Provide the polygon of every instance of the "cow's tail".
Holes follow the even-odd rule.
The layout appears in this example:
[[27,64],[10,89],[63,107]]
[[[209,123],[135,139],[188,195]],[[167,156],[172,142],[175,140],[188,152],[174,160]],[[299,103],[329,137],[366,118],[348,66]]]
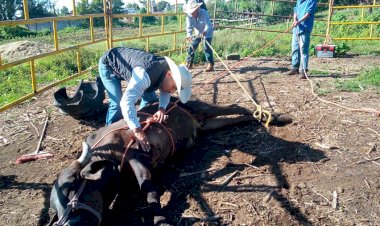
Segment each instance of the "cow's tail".
[[82,167],[88,164],[89,163],[92,156],[92,152],[91,148],[86,142],[82,142],[82,153],[78,160],[77,160],[80,164]]

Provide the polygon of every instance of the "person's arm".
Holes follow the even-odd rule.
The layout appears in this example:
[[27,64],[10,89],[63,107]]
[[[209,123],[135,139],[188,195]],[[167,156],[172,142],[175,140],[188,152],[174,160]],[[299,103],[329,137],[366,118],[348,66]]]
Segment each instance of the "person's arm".
[[205,10],[201,10],[204,14],[202,15],[204,15],[205,27],[204,31],[202,33],[204,37],[212,28],[212,26],[210,18],[208,12]]
[[187,39],[190,39],[192,35],[193,27],[192,22],[191,24],[191,19],[188,15],[186,18],[186,27]]
[[149,77],[145,71],[145,70],[139,67],[133,69],[131,78],[123,95],[121,100],[120,105],[124,120],[126,121],[128,126],[133,132],[137,142],[139,143],[141,147],[144,151],[150,151],[150,146],[146,136],[142,129],[137,117],[137,113],[135,105],[138,99],[142,96],[144,92],[150,85],[150,81]]
[[133,69],[132,73],[132,77],[128,83],[127,87],[123,94],[120,105],[124,120],[126,120],[129,128],[133,129],[141,127],[137,118],[137,113],[135,105],[138,100],[142,96],[144,92],[150,85],[150,81],[149,77],[145,71],[145,70],[139,67]]
[[308,18],[310,17],[310,13],[306,13],[301,19],[297,21],[297,20],[294,21],[292,25],[293,27],[297,26],[307,19]]
[[170,101],[171,94],[168,92],[162,91],[160,88],[159,103],[159,108],[157,112],[155,113],[153,117],[161,123],[161,122],[166,120],[168,117],[165,113],[167,107]]

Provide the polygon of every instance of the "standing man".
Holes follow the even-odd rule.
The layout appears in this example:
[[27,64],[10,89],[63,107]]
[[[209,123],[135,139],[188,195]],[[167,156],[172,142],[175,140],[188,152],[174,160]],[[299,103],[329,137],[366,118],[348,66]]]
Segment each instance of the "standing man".
[[[185,103],[190,99],[191,93],[191,85],[192,75],[184,64],[177,66],[170,58],[158,56],[141,50],[130,48],[117,47],[109,50],[99,59],[99,73],[103,84],[108,93],[109,99],[109,106],[106,118],[106,126],[123,118],[128,126],[133,132],[136,140],[144,151],[149,151],[150,147],[146,136],[142,129],[137,117],[137,112],[135,106],[136,102],[141,98],[140,109],[148,103],[154,103],[157,99],[156,90],[160,90],[158,111],[154,114],[154,118],[161,122],[163,121],[166,108],[170,100],[171,93],[178,91],[178,95],[181,102]],[[126,90],[122,94],[121,81],[125,79],[128,83]]]
[[292,69],[286,74],[291,75],[298,75],[300,66],[302,70],[300,78],[304,79],[306,78],[305,74],[308,70],[309,47],[310,45],[310,36],[313,28],[314,20],[314,16],[316,11],[317,5],[317,0],[298,0],[294,9],[294,20],[292,24],[293,29],[292,44]]
[[213,66],[214,66],[213,52],[209,45],[211,45],[213,34],[213,29],[208,12],[208,11],[200,7],[205,4],[203,2],[197,3],[196,0],[190,0],[186,5],[185,11],[187,15],[186,19],[186,23],[187,41],[192,41],[192,42],[188,50],[188,55],[186,59],[188,69],[192,69],[196,50],[198,46],[202,40],[202,38],[198,37],[192,40],[191,36],[193,31],[195,32],[195,35],[201,35],[205,40],[203,48],[206,59],[208,63],[207,68],[203,71],[209,72],[214,70]]

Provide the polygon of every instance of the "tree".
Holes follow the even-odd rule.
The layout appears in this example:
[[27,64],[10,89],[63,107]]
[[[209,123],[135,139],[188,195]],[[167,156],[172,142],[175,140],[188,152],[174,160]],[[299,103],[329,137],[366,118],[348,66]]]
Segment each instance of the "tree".
[[17,11],[22,10],[22,0],[1,0],[0,3],[0,21],[7,20],[12,20],[16,19],[16,15]]
[[137,10],[136,11],[140,10],[140,8],[138,4],[136,3],[128,3],[126,6],[126,8],[133,9]]
[[160,1],[157,5],[157,10],[160,11],[164,11],[165,7],[166,9],[167,4],[170,4],[168,2],[164,1]]
[[[82,14],[104,13],[103,0],[94,0],[90,3],[89,4],[89,0],[81,0],[77,5],[77,11],[78,13],[84,15]],[[112,13],[123,13],[124,5],[123,1],[121,0],[113,0],[112,3]],[[94,26],[98,27],[100,26],[104,26],[104,17],[100,18],[98,17],[94,19]],[[89,22],[87,19],[82,26],[88,27],[89,26]],[[114,18],[113,22],[117,22],[121,19],[118,18]]]
[[48,9],[52,9],[51,8],[52,5],[50,0],[28,0],[28,5],[29,17],[32,18],[38,18],[54,16],[54,14],[53,12],[49,12]]
[[63,15],[68,15],[70,13],[68,8],[65,6],[64,5],[60,11],[60,14]]

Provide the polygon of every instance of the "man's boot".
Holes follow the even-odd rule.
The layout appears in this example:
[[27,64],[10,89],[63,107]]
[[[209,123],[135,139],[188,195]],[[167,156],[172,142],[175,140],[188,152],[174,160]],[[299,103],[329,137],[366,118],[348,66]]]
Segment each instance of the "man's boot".
[[188,62],[187,61],[186,66],[189,70],[193,69],[193,64],[190,62]]
[[307,79],[307,78],[309,74],[308,73],[308,69],[303,70],[301,72],[300,79]]
[[297,68],[293,68],[295,69],[291,69],[288,73],[287,71],[286,75],[298,75],[299,73],[299,69]]
[[213,69],[214,64],[210,63],[209,63],[204,71],[207,72],[209,72],[214,71],[214,67]]

